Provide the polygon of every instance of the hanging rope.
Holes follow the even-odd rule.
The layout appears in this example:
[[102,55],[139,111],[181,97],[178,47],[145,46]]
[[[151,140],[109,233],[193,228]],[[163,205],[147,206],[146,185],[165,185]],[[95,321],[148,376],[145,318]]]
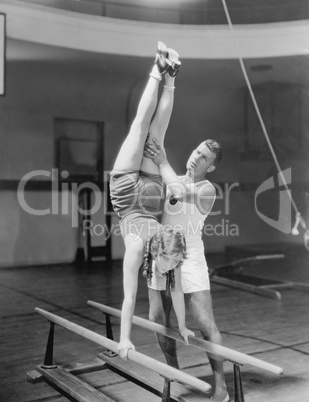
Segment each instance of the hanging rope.
[[309,231],[307,228],[305,221],[301,215],[293,198],[285,178],[283,174],[275,152],[271,142],[266,128],[258,106],[247,72],[243,61],[234,30],[233,26],[228,9],[226,4],[226,0],[222,0],[223,5],[225,13],[232,36],[237,53],[243,75],[247,85],[252,101],[260,123],[263,132],[267,143],[273,158],[280,177],[290,199],[293,208],[295,212],[295,223],[293,228],[290,232],[294,235],[299,235],[298,225],[299,227],[299,223],[305,231],[304,239],[305,246],[309,252]]

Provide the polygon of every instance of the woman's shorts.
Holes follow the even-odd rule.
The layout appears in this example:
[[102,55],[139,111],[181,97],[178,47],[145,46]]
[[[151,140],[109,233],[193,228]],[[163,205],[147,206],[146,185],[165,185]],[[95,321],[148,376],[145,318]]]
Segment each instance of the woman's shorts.
[[152,216],[141,215],[138,213],[133,213],[124,218],[120,223],[121,233],[124,239],[127,234],[137,235],[143,242],[144,245],[148,238],[152,236],[159,228],[161,226],[157,220]]
[[112,171],[110,175],[110,192],[111,200],[114,210],[120,220],[133,213],[138,213],[141,215],[156,217],[160,215],[162,211],[164,199],[163,184],[162,179],[160,175],[150,174],[140,171],[136,171],[122,172]]

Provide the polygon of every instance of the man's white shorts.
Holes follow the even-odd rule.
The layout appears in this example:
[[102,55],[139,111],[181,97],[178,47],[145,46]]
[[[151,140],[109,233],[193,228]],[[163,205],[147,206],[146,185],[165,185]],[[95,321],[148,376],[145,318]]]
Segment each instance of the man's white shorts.
[[[190,293],[210,289],[209,275],[204,252],[204,245],[201,239],[194,239],[186,238],[187,248],[187,255],[181,267],[181,280],[182,288],[184,293]],[[153,273],[151,283],[148,283],[148,287],[154,290],[166,290],[166,277],[159,273],[153,262]]]

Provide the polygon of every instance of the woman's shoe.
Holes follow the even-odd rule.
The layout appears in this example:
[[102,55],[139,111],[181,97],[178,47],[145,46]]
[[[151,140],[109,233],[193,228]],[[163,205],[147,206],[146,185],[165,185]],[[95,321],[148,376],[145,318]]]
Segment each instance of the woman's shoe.
[[158,43],[156,57],[154,63],[157,64],[158,68],[160,74],[163,75],[167,73],[169,68],[172,66],[172,62],[168,59],[168,49],[164,43],[160,41]]
[[171,63],[171,66],[168,68],[168,72],[171,77],[175,77],[178,73],[180,69],[181,63],[179,60],[179,54],[173,49],[169,49],[171,48],[167,49],[168,53],[168,59]]

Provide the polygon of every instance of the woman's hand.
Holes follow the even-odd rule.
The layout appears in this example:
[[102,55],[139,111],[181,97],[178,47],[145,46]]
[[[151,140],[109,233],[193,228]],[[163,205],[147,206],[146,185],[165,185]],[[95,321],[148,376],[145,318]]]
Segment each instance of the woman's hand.
[[195,333],[187,328],[187,327],[182,328],[184,329],[179,330],[179,331],[181,335],[184,339],[186,345],[190,344],[188,342],[188,336],[195,336]]
[[128,360],[128,352],[130,349],[135,350],[135,348],[134,346],[129,339],[124,339],[120,341],[118,345],[118,352],[119,356],[125,360]]
[[152,143],[149,142],[151,141],[147,141],[144,148],[144,154],[143,152],[144,157],[150,158],[157,166],[159,166],[164,162],[167,160],[166,155],[165,149],[159,145],[156,139],[152,137]]

